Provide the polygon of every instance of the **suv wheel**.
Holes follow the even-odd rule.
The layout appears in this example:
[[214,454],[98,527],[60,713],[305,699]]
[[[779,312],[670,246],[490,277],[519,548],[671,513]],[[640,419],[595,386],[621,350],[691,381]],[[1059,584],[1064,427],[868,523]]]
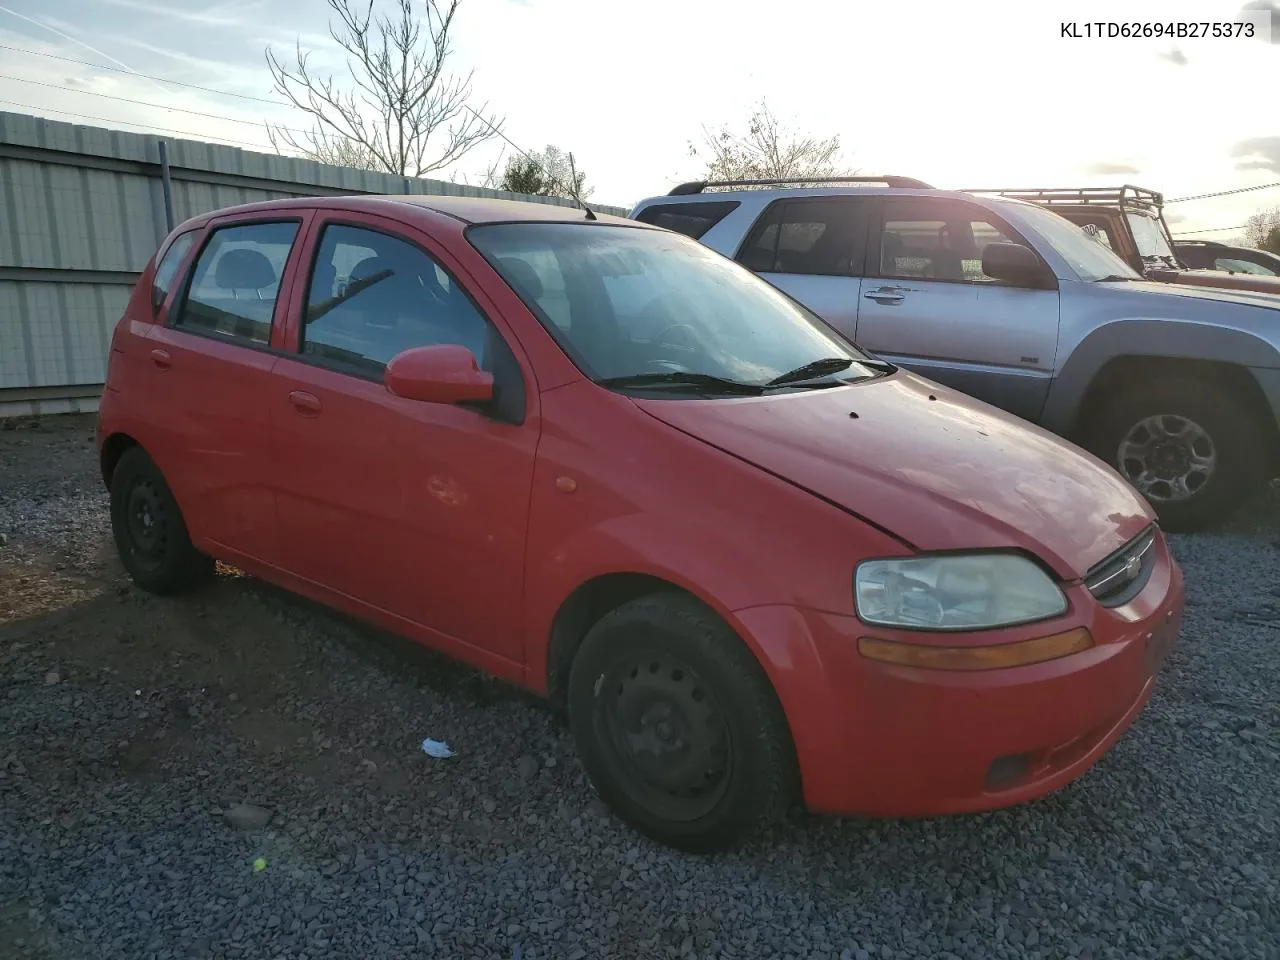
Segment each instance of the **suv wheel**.
[[1088,434],[1087,447],[1114,467],[1152,504],[1165,528],[1171,531],[1199,529],[1226,518],[1262,482],[1265,458],[1260,425],[1247,401],[1216,384],[1199,380],[1181,380],[1128,386],[1102,400]]
[[110,487],[111,522],[118,553],[130,577],[143,589],[156,594],[171,594],[190,589],[211,578],[214,571],[214,561],[197,551],[192,544],[178,505],[158,468],[141,447],[133,447],[122,455],[113,472]]
[[798,778],[789,730],[773,689],[754,656],[725,623],[692,598],[676,594],[659,594],[632,601],[607,614],[591,629],[574,659],[567,688],[570,726],[584,767],[597,792],[624,821],[655,841],[695,853],[723,849],[784,814],[795,793]]

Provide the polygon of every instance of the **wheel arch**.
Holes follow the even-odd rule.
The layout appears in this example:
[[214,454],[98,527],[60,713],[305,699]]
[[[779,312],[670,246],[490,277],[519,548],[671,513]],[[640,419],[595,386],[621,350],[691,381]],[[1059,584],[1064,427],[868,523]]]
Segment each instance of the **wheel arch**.
[[105,485],[109,490],[116,467],[127,450],[142,446],[135,438],[125,432],[115,432],[106,437],[103,442],[99,458],[99,465],[101,476]]

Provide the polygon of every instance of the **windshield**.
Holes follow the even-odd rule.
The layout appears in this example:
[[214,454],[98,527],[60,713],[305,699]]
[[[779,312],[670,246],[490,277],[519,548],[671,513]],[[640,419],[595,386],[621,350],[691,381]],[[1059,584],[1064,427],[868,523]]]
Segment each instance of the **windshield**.
[[526,222],[471,226],[467,237],[519,295],[583,372],[597,381],[636,377],[693,383],[706,392],[718,392],[710,378],[762,387],[821,360],[815,374],[800,379],[850,380],[876,375],[880,370],[863,364],[869,359],[803,307],[745,269],[687,237],[665,231],[591,224]]
[[1170,243],[1161,224],[1156,218],[1141,213],[1127,212],[1126,217],[1132,231],[1139,254],[1145,259],[1155,258],[1167,261],[1172,266],[1177,264],[1176,258]]
[[1114,278],[1142,279],[1127,263],[1110,249],[1086,233],[1084,229],[1061,216],[1041,207],[1030,204],[1018,204],[1018,211],[1070,266],[1081,280],[1088,282]]

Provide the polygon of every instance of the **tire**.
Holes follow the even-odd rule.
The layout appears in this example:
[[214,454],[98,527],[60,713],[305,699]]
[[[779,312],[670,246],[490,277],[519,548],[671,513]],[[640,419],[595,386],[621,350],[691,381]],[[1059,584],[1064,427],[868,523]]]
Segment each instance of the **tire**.
[[[1183,379],[1129,385],[1107,396],[1096,407],[1094,421],[1087,426],[1086,447],[1117,470],[1146,497],[1156,511],[1163,527],[1171,532],[1203,529],[1225,519],[1260,486],[1265,471],[1266,447],[1263,428],[1248,402],[1229,388],[1207,380]],[[1166,478],[1182,473],[1182,489]],[[1164,438],[1152,427],[1163,424]],[[1193,456],[1201,463],[1193,469],[1189,464]],[[1179,438],[1168,435],[1185,430]],[[1206,453],[1212,463],[1206,469]]]
[[798,792],[799,777],[789,730],[776,694],[753,654],[727,625],[693,598],[673,592],[634,599],[607,614],[588,632],[571,665],[567,694],[570,727],[584,768],[598,794],[624,822],[656,842],[690,852],[711,852],[732,847],[750,833],[767,826],[783,816]]
[[131,579],[141,588],[153,594],[169,595],[191,590],[212,578],[215,561],[194,549],[179,507],[161,473],[143,449],[133,446],[122,455],[113,472],[110,485],[111,522],[118,554]]

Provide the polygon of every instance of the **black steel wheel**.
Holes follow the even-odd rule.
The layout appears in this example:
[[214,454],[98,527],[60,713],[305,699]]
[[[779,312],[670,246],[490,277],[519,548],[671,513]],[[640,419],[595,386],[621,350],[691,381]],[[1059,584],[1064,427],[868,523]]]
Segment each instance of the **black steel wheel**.
[[112,528],[119,556],[131,578],[143,589],[158,594],[171,594],[195,587],[213,575],[214,562],[194,548],[178,505],[158,468],[141,447],[133,447],[122,455],[113,472],[110,487]]
[[692,598],[678,594],[658,594],[627,603],[605,616],[589,631],[573,662],[568,687],[570,724],[585,768],[595,788],[620,817],[654,840],[685,850],[708,851],[731,846],[748,833],[778,818],[793,798],[798,784],[790,735],[778,699],[754,655],[720,619]]

